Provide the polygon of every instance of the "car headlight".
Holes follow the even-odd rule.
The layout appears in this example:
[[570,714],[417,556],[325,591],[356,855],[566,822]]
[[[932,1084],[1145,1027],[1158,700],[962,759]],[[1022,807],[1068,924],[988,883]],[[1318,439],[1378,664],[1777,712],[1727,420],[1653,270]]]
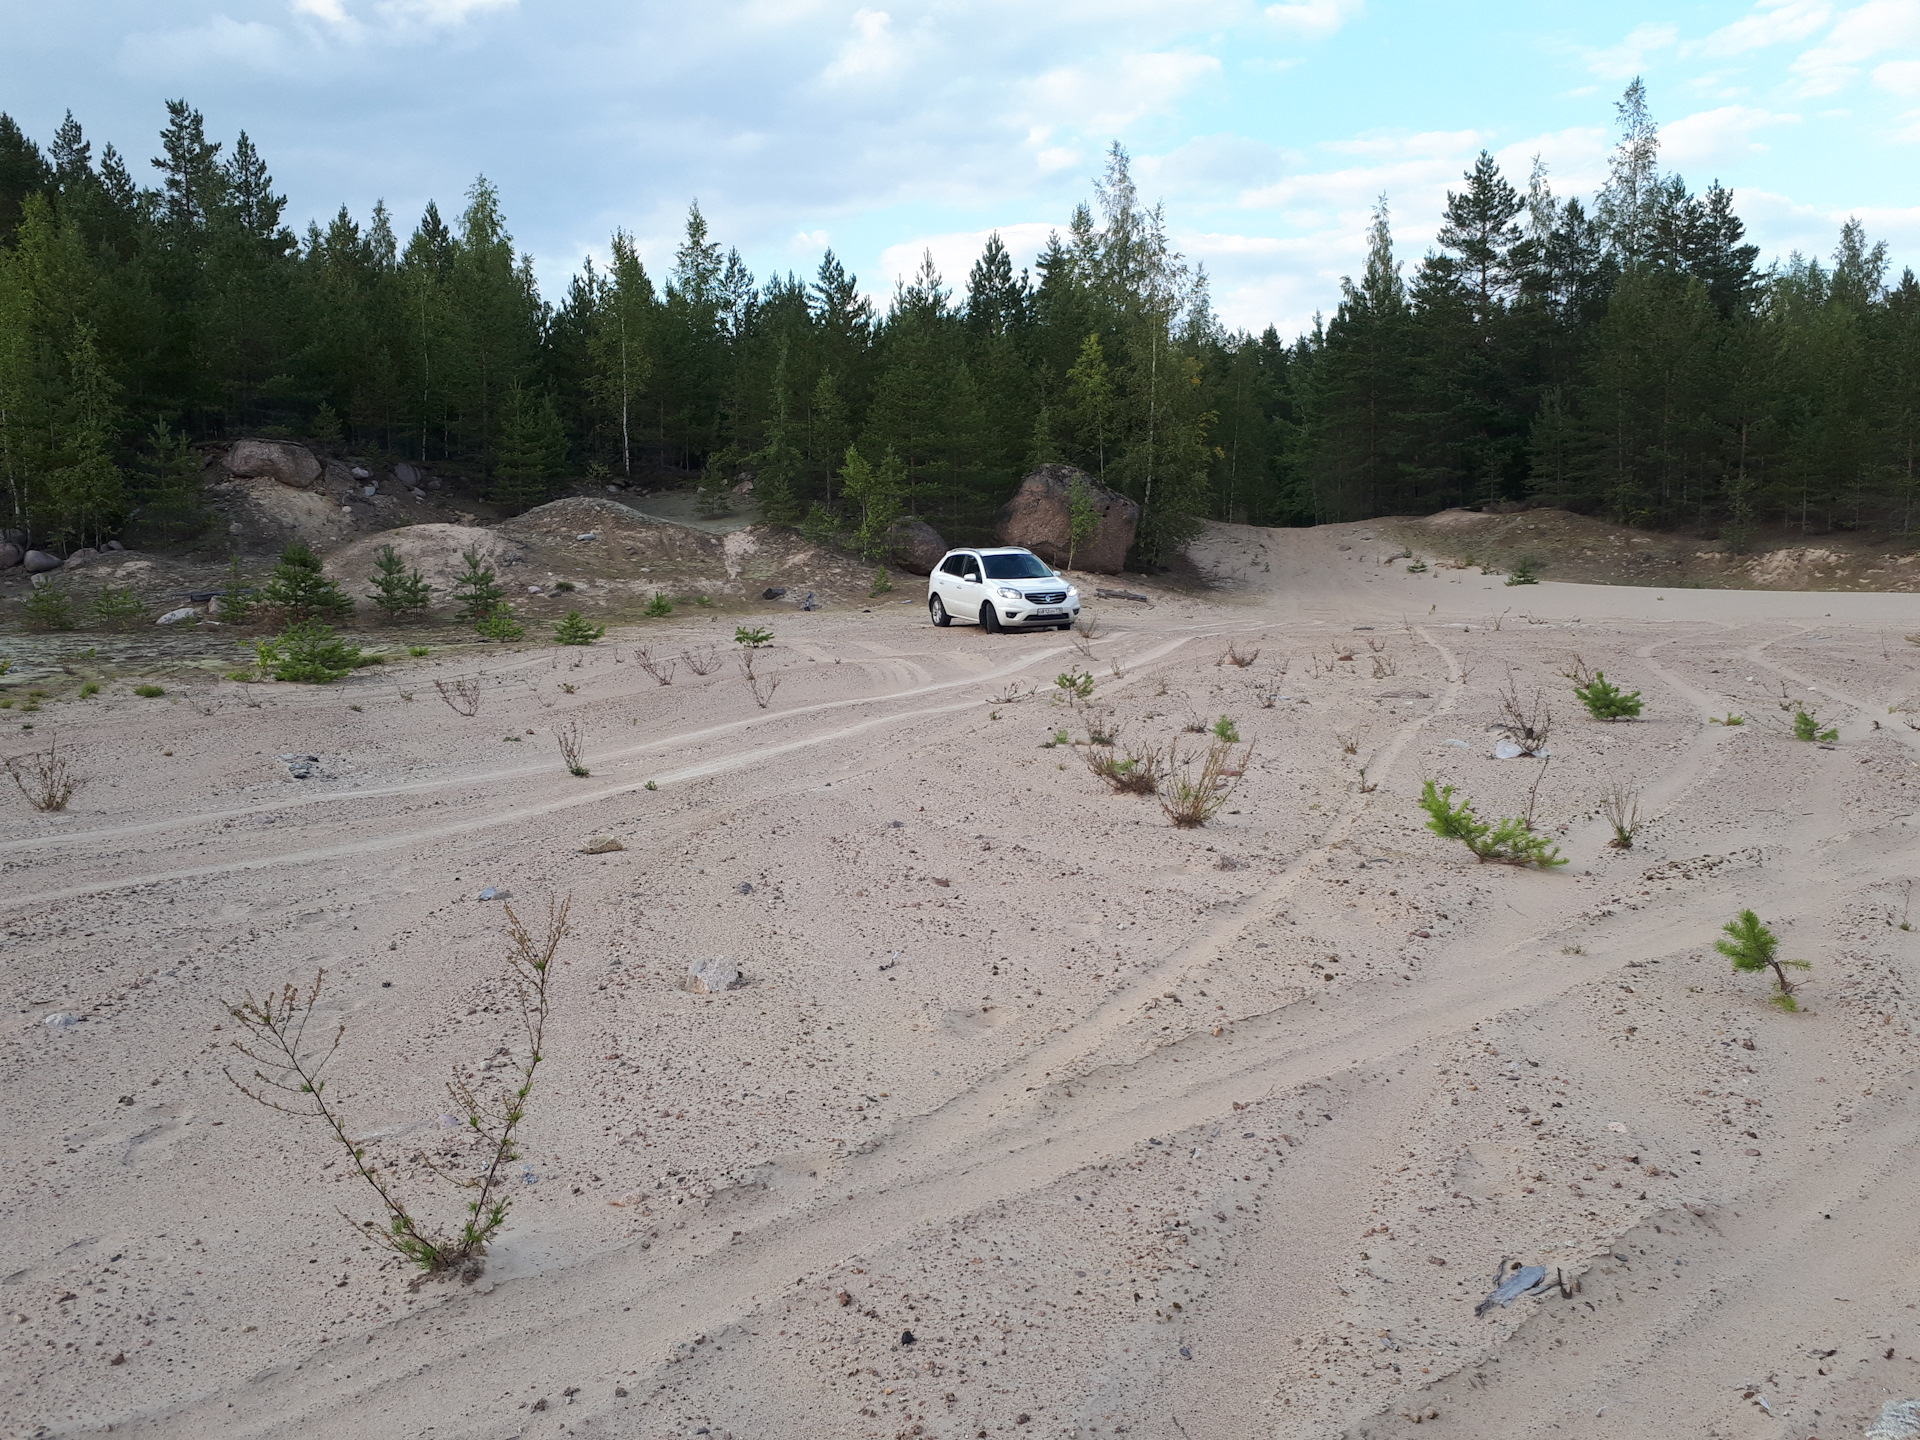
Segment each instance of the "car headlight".
[[1021,600],[1025,598],[1022,592],[1010,587],[999,587],[996,592],[1000,597],[1015,600]]
[[1078,598],[1079,593],[1076,587],[1070,585],[1067,590],[1066,594],[1069,599]]

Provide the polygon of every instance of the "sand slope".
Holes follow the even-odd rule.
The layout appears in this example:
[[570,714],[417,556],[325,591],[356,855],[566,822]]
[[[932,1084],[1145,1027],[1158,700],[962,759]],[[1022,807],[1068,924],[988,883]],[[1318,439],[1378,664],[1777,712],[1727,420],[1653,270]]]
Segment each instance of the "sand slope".
[[[0,936],[14,1016],[0,1051],[5,1107],[4,1434],[200,1436],[1385,1436],[1470,1435],[1855,1435],[1887,1396],[1920,1393],[1911,984],[1920,930],[1902,930],[1920,835],[1920,598],[1504,586],[1474,570],[1407,575],[1376,526],[1284,533],[1218,526],[1195,551],[1216,589],[1099,605],[1098,639],[933,630],[909,602],[779,617],[772,708],[756,708],[730,656],[732,620],[672,618],[645,631],[652,653],[720,651],[718,668],[654,683],[623,632],[588,650],[448,651],[320,689],[186,681],[161,703],[110,691],[52,716],[91,782],[62,817],[13,804],[0,850]],[[478,1285],[408,1282],[335,1213],[371,1213],[317,1133],[254,1107],[227,1084],[223,1001],[329,969],[326,1014],[347,1024],[335,1085],[379,1155],[460,1161],[441,1085],[513,1045],[500,982],[501,917],[483,884],[530,908],[569,891],[576,911],[511,1227]],[[1052,733],[1102,723],[1156,745],[1225,713],[1255,747],[1240,791],[1212,827],[1176,831],[1151,801],[1108,794]],[[1573,862],[1552,874],[1482,866],[1424,831],[1414,799],[1427,774],[1458,784],[1487,813],[1534,812]],[[1752,904],[1814,968],[1792,1017],[1710,951],[1719,924]],[[1489,758],[1508,678],[1555,709],[1548,767]],[[1646,696],[1638,723],[1587,722],[1556,673],[1573,652]],[[1503,1258],[1555,1268],[1576,1291],[1473,1315]],[[1596,797],[1613,778],[1638,788],[1648,822],[1632,851],[1608,849]],[[732,958],[752,983],[720,996],[677,988],[695,956]],[[1839,725],[1833,749],[1792,740],[1782,694]],[[1074,664],[1097,676],[1090,711],[1052,703],[1053,677]],[[476,717],[439,703],[434,679],[481,678]],[[552,731],[579,723],[591,777],[561,769]],[[459,1203],[420,1172],[411,1183],[440,1216]],[[291,780],[280,753],[319,754],[321,776]],[[620,833],[623,853],[580,855],[594,830]]]

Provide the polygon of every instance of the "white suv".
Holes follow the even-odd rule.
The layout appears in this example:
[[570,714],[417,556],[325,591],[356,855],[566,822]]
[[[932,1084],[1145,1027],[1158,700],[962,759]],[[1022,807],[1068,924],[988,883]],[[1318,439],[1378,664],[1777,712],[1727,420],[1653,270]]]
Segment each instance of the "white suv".
[[955,619],[975,620],[988,632],[1024,627],[1069,629],[1080,612],[1079,592],[1028,550],[1014,546],[950,551],[929,575],[928,608],[934,625],[946,627]]

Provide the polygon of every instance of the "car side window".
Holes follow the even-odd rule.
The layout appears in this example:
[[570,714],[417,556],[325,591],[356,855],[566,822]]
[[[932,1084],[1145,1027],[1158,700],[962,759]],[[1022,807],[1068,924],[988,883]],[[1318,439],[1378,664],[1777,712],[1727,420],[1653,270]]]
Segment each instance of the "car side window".
[[965,556],[951,556],[943,563],[942,568],[944,572],[957,577],[962,574],[965,564]]
[[977,561],[971,556],[962,557],[962,578],[977,582],[980,578],[980,573]]

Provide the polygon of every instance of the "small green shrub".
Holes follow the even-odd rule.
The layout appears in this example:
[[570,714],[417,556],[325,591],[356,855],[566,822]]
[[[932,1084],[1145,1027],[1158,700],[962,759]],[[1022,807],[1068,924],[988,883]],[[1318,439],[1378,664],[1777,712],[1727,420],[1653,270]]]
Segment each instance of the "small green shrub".
[[1822,728],[1815,714],[1804,708],[1798,709],[1793,719],[1793,731],[1795,739],[1806,742],[1834,743],[1840,738],[1836,727]]
[[462,551],[463,569],[455,578],[451,593],[457,602],[456,619],[478,623],[491,616],[504,599],[505,592],[492,568],[481,561],[475,546]]
[[130,629],[145,618],[146,608],[135,595],[130,587],[103,589],[94,599],[91,608],[93,624],[123,631]]
[[282,682],[317,684],[331,683],[357,668],[376,662],[374,657],[363,657],[358,647],[341,639],[331,627],[317,621],[306,621],[290,626],[274,639],[260,641],[256,646],[259,668]]
[[1731,712],[1724,717],[1709,717],[1709,723],[1730,727],[1737,727],[1746,724],[1746,716]]
[[1096,677],[1076,666],[1056,676],[1055,685],[1061,696],[1072,704],[1087,700],[1093,692]]
[[1416,560],[1405,567],[1408,573],[1413,574],[1425,573],[1429,568],[1424,560]]
[[658,787],[657,783],[650,779],[645,785],[645,789],[649,791],[657,791]]
[[423,645],[421,646],[412,646],[408,648],[407,654],[414,658],[422,658],[427,656],[430,652],[429,647]]
[[1240,744],[1240,736],[1235,723],[1230,717],[1222,714],[1211,728],[1211,733],[1216,739],[1231,744]]
[[295,541],[284,548],[279,561],[259,597],[261,603],[280,612],[290,621],[298,623],[318,618],[343,618],[353,614],[353,601],[341,589],[338,583],[323,574],[320,560],[306,544]]
[[65,587],[50,583],[32,589],[25,606],[28,623],[34,629],[44,631],[66,631],[74,628],[71,596]]
[[1607,680],[1603,672],[1596,672],[1591,681],[1584,686],[1576,686],[1574,692],[1594,719],[1605,721],[1636,718],[1641,714],[1642,704],[1640,691],[1624,692]]
[[554,638],[558,644],[570,646],[587,646],[605,635],[606,626],[595,625],[584,619],[578,610],[570,610],[564,618],[554,626]]
[[88,699],[99,693],[101,687],[98,681],[90,680],[82,683],[78,696],[82,699]]
[[671,615],[673,611],[673,605],[664,592],[657,591],[644,609],[644,615],[653,618],[660,618]]
[[1522,817],[1508,817],[1495,822],[1480,821],[1475,815],[1468,800],[1464,799],[1456,806],[1452,802],[1455,786],[1439,786],[1430,778],[1425,782],[1419,803],[1429,816],[1427,828],[1441,838],[1461,841],[1481,863],[1494,861],[1522,866],[1530,865],[1551,868],[1569,863],[1545,837],[1534,834]]
[[881,595],[889,592],[894,588],[885,566],[880,566],[876,573],[870,589],[870,598],[876,598]]
[[577,588],[573,582],[565,580],[556,581],[552,588],[556,594],[572,593]]
[[741,626],[736,628],[734,639],[737,643],[750,649],[762,648],[772,643],[775,635],[765,627],[751,627]]
[[218,618],[226,624],[243,625],[252,622],[258,601],[258,591],[243,581],[237,553],[230,560],[224,589],[219,598]]
[[1730,960],[1736,972],[1756,972],[1771,968],[1774,972],[1778,988],[1768,1002],[1786,1011],[1798,1011],[1793,985],[1787,978],[1785,968],[1810,969],[1810,962],[1778,959],[1778,938],[1757,916],[1753,909],[1746,909],[1723,927],[1723,938],[1715,941],[1715,949]]
[[413,617],[430,605],[432,587],[416,567],[409,571],[392,544],[383,547],[376,562],[376,574],[370,578],[374,589],[368,593],[375,605],[384,612],[391,623]]
[[519,624],[510,605],[503,603],[499,604],[478,621],[475,627],[477,633],[484,639],[500,642],[516,641],[524,638],[524,627]]
[[1505,582],[1507,587],[1538,584],[1537,562],[1531,558],[1523,558],[1514,565]]
[[158,698],[164,696],[166,692],[163,687],[156,684],[144,683],[134,687],[133,693],[140,698]]

